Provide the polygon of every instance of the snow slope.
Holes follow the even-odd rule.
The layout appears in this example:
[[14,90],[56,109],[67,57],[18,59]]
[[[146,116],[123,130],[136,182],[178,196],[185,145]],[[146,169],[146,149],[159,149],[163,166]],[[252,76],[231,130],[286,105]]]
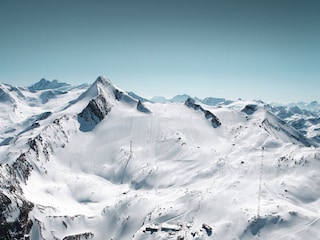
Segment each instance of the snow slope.
[[[24,233],[32,239],[215,239],[318,239],[320,226],[319,218],[320,196],[320,154],[318,145],[271,113],[261,102],[239,101],[217,106],[209,106],[189,98],[186,102],[160,103],[141,102],[114,85],[107,78],[99,77],[89,88],[74,88],[42,104],[41,99],[33,106],[26,104],[25,119],[31,119],[45,110],[51,113],[36,121],[40,125],[13,136],[12,141],[0,147],[1,164],[12,166],[22,189],[18,196],[35,205],[28,214],[33,226]],[[29,125],[19,122],[20,129],[26,129]],[[41,96],[26,91],[25,96]]]
[[309,138],[319,143],[320,143],[320,116],[319,118],[320,107],[318,103],[315,101],[309,104],[301,103],[276,106],[277,105],[268,105],[268,109],[276,115],[282,119],[287,122],[293,127]]

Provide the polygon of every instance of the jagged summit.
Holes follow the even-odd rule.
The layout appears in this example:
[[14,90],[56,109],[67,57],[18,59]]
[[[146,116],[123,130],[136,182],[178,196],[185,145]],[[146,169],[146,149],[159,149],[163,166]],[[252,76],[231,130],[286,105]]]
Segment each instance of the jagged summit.
[[100,75],[97,79],[86,92],[81,95],[78,100],[90,99],[88,105],[79,113],[78,118],[80,125],[80,131],[90,131],[108,115],[111,111],[113,107],[119,103],[125,104],[126,106],[135,107],[139,111],[145,113],[150,113],[150,110],[145,107],[141,101],[134,98],[124,91],[112,84],[110,80]]
[[100,95],[107,99],[113,106],[116,102],[119,102],[124,103],[128,105],[137,106],[138,103],[140,99],[137,99],[132,96],[125,91],[113,84],[110,79],[107,78],[103,76],[99,76],[84,93],[79,96],[79,98],[75,101],[81,101],[85,99],[89,100],[96,97]]
[[57,81],[59,80],[54,80],[50,81],[45,79],[46,78],[42,78],[40,81],[28,87],[29,90],[32,91],[36,91],[50,89],[54,89],[67,86],[71,86],[69,84],[62,82]]
[[100,84],[108,85],[112,85],[112,83],[110,79],[106,78],[106,77],[101,75],[101,76],[98,77],[94,83],[95,84],[102,83]]

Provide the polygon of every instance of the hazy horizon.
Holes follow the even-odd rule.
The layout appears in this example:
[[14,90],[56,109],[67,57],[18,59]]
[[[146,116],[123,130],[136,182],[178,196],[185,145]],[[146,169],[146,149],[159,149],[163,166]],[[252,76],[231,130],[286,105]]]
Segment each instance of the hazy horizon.
[[192,96],[205,97],[209,96],[230,99],[242,98],[247,100],[260,99],[267,102],[291,102],[320,100],[318,92],[320,85],[320,45],[320,2],[311,0],[303,1],[269,1],[265,2],[252,0],[223,2],[214,0],[192,1],[126,1],[116,2],[96,0],[88,2],[83,0],[55,1],[43,1],[35,0],[24,2],[4,0],[0,9],[0,27],[2,34],[0,41],[0,82],[21,86],[26,86],[38,81],[43,77],[50,80],[56,79],[73,84],[92,83],[100,74],[110,78],[113,83],[124,89],[145,97],[158,96],[168,97],[185,93]]

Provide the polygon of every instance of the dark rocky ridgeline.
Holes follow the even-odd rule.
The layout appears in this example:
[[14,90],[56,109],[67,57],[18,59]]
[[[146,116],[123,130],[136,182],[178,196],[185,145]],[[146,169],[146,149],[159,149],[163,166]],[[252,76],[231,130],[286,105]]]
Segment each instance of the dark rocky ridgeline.
[[241,110],[241,112],[243,112],[247,114],[247,115],[251,115],[255,112],[257,111],[258,107],[257,105],[253,104],[249,104],[245,106],[244,109]]
[[62,239],[64,240],[86,240],[93,239],[94,235],[94,234],[90,232],[87,232],[85,233],[74,235],[67,236]]
[[151,113],[151,111],[146,107],[144,105],[140,99],[136,99],[128,94],[128,93],[121,91],[117,89],[114,89],[114,94],[115,98],[117,101],[121,101],[126,103],[129,105],[136,105],[136,109],[141,112],[146,113]]
[[206,119],[209,119],[207,120],[211,121],[211,125],[215,128],[219,127],[221,124],[220,120],[214,114],[209,111],[204,109],[201,105],[195,103],[195,100],[191,98],[188,98],[185,102],[185,104],[186,106],[195,110],[199,110],[202,111]]
[[[43,167],[36,166],[38,162],[49,161],[53,149],[52,142],[55,142],[54,148],[63,148],[68,140],[68,136],[63,127],[63,122],[70,119],[66,116],[62,116],[61,118],[55,119],[53,123],[45,127],[40,134],[32,138],[29,138],[27,143],[29,147],[25,152],[20,153],[12,164],[0,164],[0,240],[5,239],[25,239],[31,229],[33,224],[32,220],[28,218],[29,212],[33,209],[34,204],[25,199],[22,189],[19,185],[26,183],[31,173],[34,169],[46,173],[47,170]],[[58,139],[60,141],[53,141]]]
[[32,169],[33,171],[33,166],[28,162],[26,158],[26,154],[24,153],[22,153],[16,160],[13,164],[12,167],[14,171],[16,178],[16,174],[18,175],[19,179],[20,179],[25,182],[28,178],[31,173]]
[[115,100],[126,104],[127,105],[134,107],[139,111],[145,113],[150,113],[150,110],[145,107],[141,101],[134,98],[127,93],[118,89],[108,80],[100,76],[91,87],[83,94],[74,103],[85,98],[89,94],[97,94],[97,96],[90,100],[87,106],[78,115],[78,120],[80,124],[80,130],[84,132],[92,131],[91,130],[104,119],[111,110],[113,106],[111,103]]
[[29,233],[31,229],[33,224],[28,216],[29,212],[33,209],[34,205],[30,202],[24,199],[23,195],[22,190],[17,179],[14,167],[7,164],[5,165],[0,164],[0,240],[23,239]]
[[143,103],[139,100],[137,104],[137,110],[144,113],[151,113],[151,111],[147,108],[145,107]]

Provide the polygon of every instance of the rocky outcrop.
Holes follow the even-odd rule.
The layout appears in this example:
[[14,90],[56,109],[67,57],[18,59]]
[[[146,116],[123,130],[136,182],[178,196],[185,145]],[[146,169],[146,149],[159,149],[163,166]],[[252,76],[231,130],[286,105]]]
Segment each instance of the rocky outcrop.
[[241,110],[241,112],[243,112],[247,114],[247,115],[251,115],[255,112],[257,111],[258,107],[257,105],[253,104],[249,104],[245,106],[244,109]]
[[151,111],[146,107],[144,105],[140,99],[136,99],[128,94],[128,93],[121,91],[118,89],[114,89],[115,100],[120,101],[127,103],[129,105],[136,105],[136,109],[141,112],[146,113],[151,113]]
[[[7,197],[2,193],[0,191],[1,211],[0,222],[1,226],[0,231],[0,239],[6,240],[13,239],[23,239],[25,235],[29,233],[32,227],[33,223],[28,217],[29,212],[33,209],[34,205],[32,203],[25,200],[21,198],[15,198],[15,202],[13,202]],[[10,214],[16,214],[17,211],[18,215],[12,222],[12,219],[7,219],[6,216],[11,217]],[[16,208],[12,208],[12,204],[14,207]]]
[[195,103],[195,100],[191,98],[188,98],[185,103],[186,106],[195,110],[199,110],[204,113],[205,118],[209,120],[210,121],[213,128],[216,128],[220,126],[221,124],[220,120],[211,112],[207,110],[206,110],[200,105]]
[[151,113],[151,111],[147,108],[145,107],[143,103],[139,100],[137,104],[137,110],[144,113]]
[[62,239],[64,240],[86,240],[93,239],[94,235],[94,234],[90,232],[86,232],[86,233],[79,234],[67,236]]
[[15,171],[18,175],[20,179],[21,180],[25,182],[28,178],[31,173],[33,166],[28,162],[26,158],[26,154],[24,153],[22,153],[13,164],[12,166]]
[[19,239],[23,239],[30,231],[33,223],[28,216],[29,212],[33,209],[34,205],[30,202],[24,199],[19,183],[16,177],[14,168],[7,164],[5,165],[0,165],[0,230],[0,240]]
[[119,89],[112,84],[111,81],[103,77],[99,77],[90,88],[77,99],[74,103],[82,100],[87,98],[91,99],[86,107],[78,115],[78,120],[80,124],[80,130],[84,132],[90,131],[95,128],[95,126],[103,120],[111,110],[113,106],[120,102],[128,106],[135,107],[139,111],[145,113],[150,113],[150,110],[145,107],[141,101],[136,99],[131,96],[126,92]]
[[80,130],[85,132],[88,131],[92,130],[98,123],[102,121],[105,117],[111,110],[111,104],[108,103],[104,96],[100,94],[96,98],[91,100],[88,104],[78,116],[78,118],[80,125]]

